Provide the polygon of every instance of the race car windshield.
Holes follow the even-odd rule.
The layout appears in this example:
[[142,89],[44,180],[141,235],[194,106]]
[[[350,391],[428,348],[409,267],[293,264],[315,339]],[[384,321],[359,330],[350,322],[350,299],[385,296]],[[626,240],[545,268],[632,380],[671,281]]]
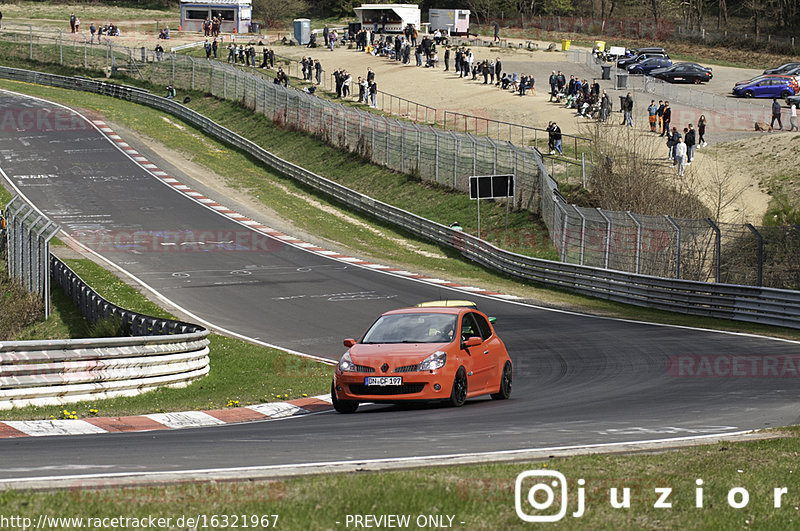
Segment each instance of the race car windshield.
[[452,341],[455,336],[455,331],[457,324],[457,315],[453,314],[419,313],[421,314],[395,314],[381,316],[366,333],[361,343],[366,344],[411,343],[446,343]]

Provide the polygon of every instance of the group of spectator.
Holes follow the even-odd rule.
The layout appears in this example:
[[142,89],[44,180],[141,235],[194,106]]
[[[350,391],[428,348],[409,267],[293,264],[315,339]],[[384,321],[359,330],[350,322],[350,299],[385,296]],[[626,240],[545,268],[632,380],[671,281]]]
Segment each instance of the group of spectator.
[[221,25],[221,20],[218,16],[213,16],[210,20],[207,16],[202,25],[203,32],[205,37],[217,37],[220,35]]
[[316,84],[321,85],[322,67],[319,60],[315,60],[310,57],[303,57],[301,61],[301,68],[303,79],[304,81],[313,82],[314,78],[316,78]]
[[[377,84],[375,80],[375,72],[370,68],[368,68],[366,76],[357,78],[358,98],[357,102],[375,108],[377,95]],[[347,71],[343,69],[336,69],[333,73],[337,98],[346,98],[350,96],[351,92],[351,86],[353,82],[352,75]]]
[[218,51],[219,43],[215,37],[211,43],[206,39],[204,43],[204,50],[206,54],[206,58],[209,59],[213,56],[214,59],[217,59],[218,55]]
[[81,23],[79,18],[73,13],[72,13],[69,18],[70,28],[71,33],[79,33],[80,29],[80,25]]
[[[257,54],[254,43],[250,43],[248,46],[238,45],[232,42],[227,45],[228,55],[226,61],[233,64],[240,64],[256,68],[256,58]],[[265,46],[262,50],[262,61],[259,68],[274,68],[275,55],[273,50],[269,49]],[[216,51],[214,48],[215,40],[210,46],[215,58],[216,58]],[[207,58],[210,51],[206,48]]]

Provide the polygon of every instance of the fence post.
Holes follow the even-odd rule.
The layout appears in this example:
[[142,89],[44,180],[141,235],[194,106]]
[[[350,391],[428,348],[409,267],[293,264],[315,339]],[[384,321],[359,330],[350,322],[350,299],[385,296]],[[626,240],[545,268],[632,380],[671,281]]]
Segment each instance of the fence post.
[[33,36],[32,25],[29,24],[29,58],[32,62],[33,58]]
[[715,233],[715,253],[716,257],[715,264],[715,282],[718,283],[720,282],[720,278],[721,266],[720,262],[721,258],[721,232],[718,226],[710,218],[706,218],[707,222]]
[[612,223],[610,219],[605,214],[600,207],[595,208],[602,218],[606,221],[607,225],[606,243],[605,247],[604,260],[604,268],[608,270],[609,266],[610,250],[612,231]]
[[641,237],[641,225],[639,221],[635,218],[634,214],[630,211],[626,211],[626,214],[633,220],[635,224],[637,229],[636,238],[635,266],[635,273],[638,274],[640,273],[640,259]]
[[172,84],[173,88],[175,84],[175,71],[176,67],[175,62],[175,55],[174,51],[171,55],[172,63]]
[[566,210],[560,202],[555,202],[556,206],[561,210],[563,217],[562,221],[561,248],[561,254],[560,258],[562,263],[566,263],[566,249],[567,227],[567,222],[568,218]]
[[580,235],[581,239],[580,248],[580,265],[584,265],[585,249],[585,240],[586,218],[574,203],[570,206],[572,206],[575,211],[581,219],[581,231]]
[[195,60],[189,56],[189,61],[190,59],[192,67],[191,70],[191,86],[192,90],[195,90]]
[[682,230],[680,226],[668,215],[664,215],[665,218],[676,231],[676,257],[675,276],[676,280],[680,278],[681,256],[681,242]]
[[757,255],[757,284],[759,287],[763,286],[763,237],[755,227],[752,224],[748,223],[746,225],[749,230],[756,236],[758,242]]
[[453,188],[457,190],[458,165],[458,154],[460,141],[453,131],[450,131],[454,144],[454,148],[453,153],[454,153],[453,176]]
[[583,151],[581,154],[581,163],[582,187],[586,189],[586,171],[585,154]]

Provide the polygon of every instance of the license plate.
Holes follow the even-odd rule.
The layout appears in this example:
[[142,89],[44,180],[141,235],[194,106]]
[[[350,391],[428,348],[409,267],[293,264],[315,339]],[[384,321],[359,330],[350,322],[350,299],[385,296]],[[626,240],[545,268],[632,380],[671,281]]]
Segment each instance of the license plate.
[[397,386],[402,385],[402,377],[365,377],[365,386]]

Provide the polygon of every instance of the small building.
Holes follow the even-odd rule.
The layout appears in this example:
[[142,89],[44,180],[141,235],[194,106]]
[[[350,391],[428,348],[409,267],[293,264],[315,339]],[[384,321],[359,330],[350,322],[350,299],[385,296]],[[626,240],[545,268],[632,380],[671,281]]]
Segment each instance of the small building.
[[180,9],[180,22],[182,31],[192,31],[203,32],[203,21],[215,17],[220,18],[221,24],[220,31],[224,33],[249,33],[252,20],[252,0],[211,0],[204,2],[200,0],[181,0]]
[[419,31],[421,20],[421,12],[419,8],[416,4],[363,4],[359,7],[353,9],[360,20],[361,26],[372,29],[377,28],[377,31],[383,33],[401,33],[409,24],[414,25]]
[[470,18],[470,11],[461,9],[429,9],[429,28],[431,32],[438,30],[446,30],[452,35],[467,35],[469,31]]

